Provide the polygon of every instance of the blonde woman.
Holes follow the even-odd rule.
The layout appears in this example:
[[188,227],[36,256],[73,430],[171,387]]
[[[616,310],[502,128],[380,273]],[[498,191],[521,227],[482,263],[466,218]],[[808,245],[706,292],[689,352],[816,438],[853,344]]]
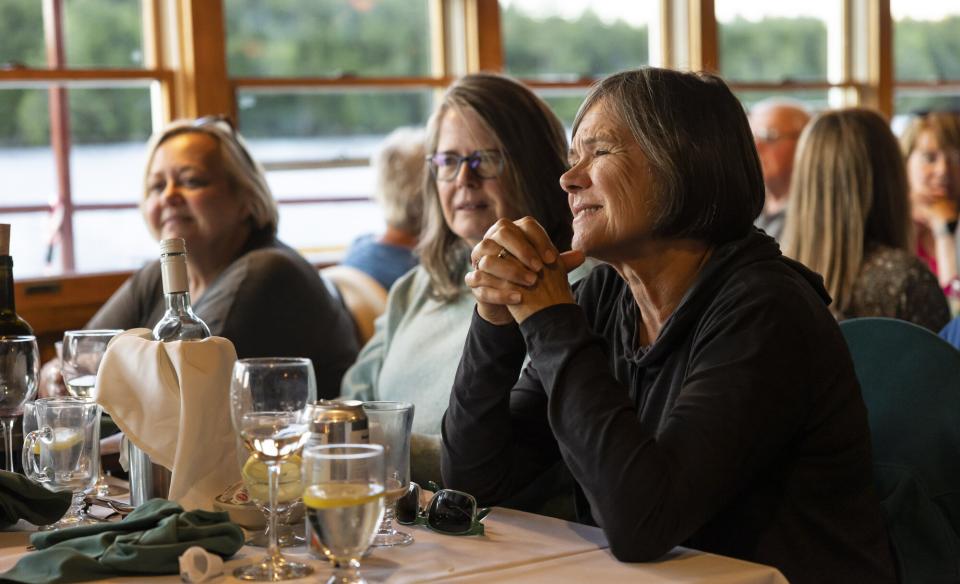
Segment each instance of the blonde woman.
[[910,321],[937,332],[949,319],[947,304],[936,278],[926,265],[909,251],[910,229],[906,178],[897,142],[885,120],[878,113],[863,109],[847,109],[820,114],[806,129],[801,137],[792,177],[790,201],[784,237],[784,252],[822,275],[832,300],[831,310],[838,319],[869,316],[891,317]]

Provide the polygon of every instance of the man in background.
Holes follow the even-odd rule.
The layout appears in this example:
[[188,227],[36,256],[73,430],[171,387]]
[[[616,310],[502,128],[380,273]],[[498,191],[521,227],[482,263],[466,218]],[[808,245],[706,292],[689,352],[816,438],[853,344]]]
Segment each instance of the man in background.
[[766,191],[764,207],[754,224],[779,241],[783,228],[788,199],[794,155],[800,134],[811,116],[801,102],[782,98],[771,98],[757,103],[750,111],[749,118],[761,164]]

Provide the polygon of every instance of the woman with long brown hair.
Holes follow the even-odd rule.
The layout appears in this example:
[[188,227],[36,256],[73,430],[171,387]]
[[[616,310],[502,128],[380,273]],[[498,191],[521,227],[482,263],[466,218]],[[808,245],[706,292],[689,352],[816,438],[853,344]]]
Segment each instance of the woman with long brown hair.
[[802,133],[792,176],[790,200],[784,236],[784,253],[820,273],[833,300],[831,310],[838,319],[871,316],[898,318],[938,331],[949,319],[947,304],[934,275],[909,249],[911,230],[906,178],[897,142],[887,123],[879,114],[867,109],[846,109],[820,114]]

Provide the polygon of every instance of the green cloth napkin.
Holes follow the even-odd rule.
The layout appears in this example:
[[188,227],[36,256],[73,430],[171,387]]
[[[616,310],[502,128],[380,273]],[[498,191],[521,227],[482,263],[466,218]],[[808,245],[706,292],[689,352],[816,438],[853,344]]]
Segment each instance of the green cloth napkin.
[[56,531],[34,533],[30,541],[38,550],[20,559],[10,571],[0,575],[0,581],[35,584],[76,582],[123,575],[179,574],[178,558],[189,547],[198,546],[224,557],[231,556],[243,546],[244,536],[240,527],[229,521],[227,513],[198,510],[186,512],[177,504],[163,499],[153,499],[140,506],[122,521],[83,526]]
[[4,528],[14,524],[21,518],[35,525],[47,525],[55,522],[63,516],[69,507],[72,495],[70,492],[54,492],[20,474],[6,471],[0,471],[0,528]]

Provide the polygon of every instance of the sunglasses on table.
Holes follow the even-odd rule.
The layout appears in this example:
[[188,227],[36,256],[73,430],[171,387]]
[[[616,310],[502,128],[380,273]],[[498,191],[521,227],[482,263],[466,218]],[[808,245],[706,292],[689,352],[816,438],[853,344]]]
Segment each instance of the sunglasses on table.
[[478,508],[476,500],[473,496],[465,492],[449,489],[442,489],[433,483],[428,484],[435,491],[425,509],[420,507],[421,488],[417,483],[411,482],[404,496],[396,504],[396,518],[399,523],[406,525],[422,525],[434,531],[449,535],[484,535],[484,527],[481,521],[490,512],[489,508]]

